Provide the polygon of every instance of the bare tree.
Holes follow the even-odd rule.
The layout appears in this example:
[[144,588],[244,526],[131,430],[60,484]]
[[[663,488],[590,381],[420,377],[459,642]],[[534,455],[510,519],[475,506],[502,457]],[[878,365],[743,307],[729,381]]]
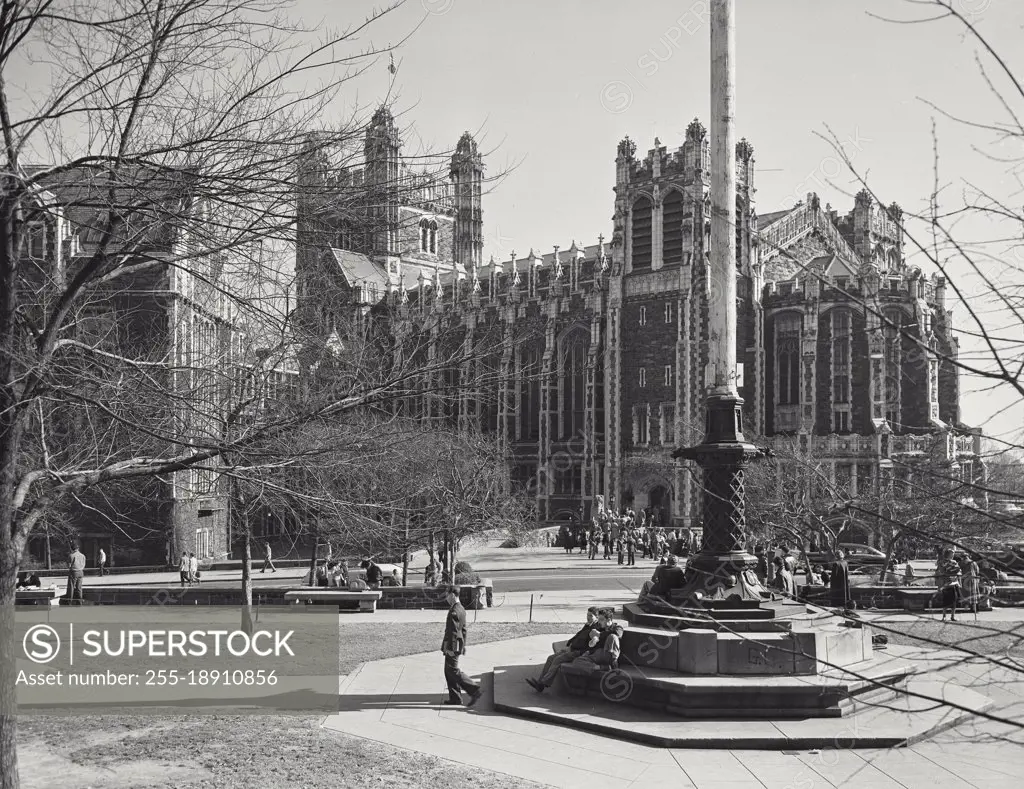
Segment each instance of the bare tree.
[[[311,388],[298,398],[273,393],[304,385],[298,347],[324,343],[289,304],[297,174],[309,153],[308,129],[317,131],[316,144],[352,154],[369,124],[362,107],[347,103],[347,116],[325,123],[342,88],[385,51],[361,43],[368,28],[399,3],[387,5],[345,30],[329,32],[301,28],[280,4],[266,0],[83,0],[14,0],[0,4],[0,119],[4,158],[0,179],[0,632],[11,633],[17,572],[30,534],[67,506],[93,506],[116,486],[217,488],[228,476],[239,482],[242,511],[274,492],[279,469],[322,456],[324,446],[292,439],[311,426],[324,426],[331,439],[351,415],[403,400],[451,365],[462,366],[468,350],[398,360],[376,336],[359,335],[333,363],[339,373],[329,387]],[[0,789],[18,787],[13,644],[0,639]],[[343,198],[364,206],[378,195],[349,183]],[[49,88],[27,90],[15,77],[44,73]],[[292,501],[309,501],[317,495],[287,490]]]

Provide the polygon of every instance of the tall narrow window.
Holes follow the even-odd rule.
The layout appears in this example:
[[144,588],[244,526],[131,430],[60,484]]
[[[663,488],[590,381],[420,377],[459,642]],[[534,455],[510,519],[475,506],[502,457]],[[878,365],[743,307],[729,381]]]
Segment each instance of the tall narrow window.
[[885,417],[894,430],[898,430],[902,428],[900,416],[901,388],[901,337],[902,313],[897,310],[891,310],[884,313],[885,320],[883,330],[885,369],[884,373],[885,391]]
[[846,310],[834,310],[831,314],[831,335],[832,391],[833,413],[833,430],[837,433],[846,433],[850,431],[850,411],[851,393],[850,389],[851,369],[851,340],[850,313]]
[[673,189],[666,196],[663,202],[662,214],[663,220],[663,251],[662,256],[664,265],[681,263],[683,259],[683,195],[678,191]]
[[639,326],[645,326],[647,318],[646,310],[646,306],[641,306],[639,313]]
[[635,405],[633,409],[633,416],[634,424],[633,428],[634,442],[637,445],[647,445],[649,442],[649,406],[645,404],[643,405]]
[[668,324],[672,323],[673,315],[673,306],[671,302],[666,302],[665,307],[665,323]]
[[432,221],[429,224],[429,232],[428,236],[429,246],[429,254],[437,254],[437,235],[438,227],[436,222]]
[[632,213],[631,256],[633,270],[648,269],[652,266],[652,204],[649,198],[642,196],[633,204]]
[[523,349],[520,355],[520,389],[519,396],[520,438],[526,440],[535,440],[539,438],[540,415],[540,353],[535,349]]
[[673,369],[671,365],[666,365],[664,368],[664,385],[667,387],[671,387],[673,384]]
[[782,405],[795,405],[800,403],[799,382],[800,341],[801,333],[801,315],[794,313],[784,313],[775,319],[775,335],[777,370],[777,404]]
[[642,388],[646,387],[646,370],[642,366],[639,370],[639,386]]
[[421,221],[419,226],[420,234],[420,239],[419,250],[421,253],[425,253],[429,252],[430,232],[429,223],[425,220]]
[[560,387],[562,438],[569,438],[577,435],[582,436],[584,430],[585,398],[586,334],[581,331],[574,331],[564,339],[561,356]]
[[673,403],[663,403],[661,406],[661,443],[664,445],[673,445],[675,442],[675,426],[674,422],[675,414],[675,407]]

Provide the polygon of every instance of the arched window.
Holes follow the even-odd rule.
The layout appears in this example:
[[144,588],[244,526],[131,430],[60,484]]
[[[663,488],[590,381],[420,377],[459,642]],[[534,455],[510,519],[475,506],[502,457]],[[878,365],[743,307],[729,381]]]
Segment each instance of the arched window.
[[683,259],[683,195],[673,188],[666,196],[663,202],[663,245],[662,256],[664,265],[681,263]]
[[422,220],[419,225],[420,234],[419,251],[422,253],[429,253],[430,233],[430,223],[426,220]]
[[437,237],[438,225],[434,220],[429,223],[429,254],[437,254]]
[[586,353],[586,334],[581,331],[574,331],[563,340],[560,359],[559,392],[561,409],[561,434],[564,439],[583,435],[585,419]]
[[775,321],[776,371],[777,405],[798,405],[800,401],[800,362],[801,318],[799,314],[790,312],[779,315]]
[[633,270],[650,268],[652,264],[652,204],[650,199],[645,196],[642,196],[633,203],[632,212],[631,257]]
[[850,312],[844,309],[838,309],[831,312],[831,344],[833,433],[848,433],[851,429],[851,413],[850,409],[851,397],[851,346],[852,342]]

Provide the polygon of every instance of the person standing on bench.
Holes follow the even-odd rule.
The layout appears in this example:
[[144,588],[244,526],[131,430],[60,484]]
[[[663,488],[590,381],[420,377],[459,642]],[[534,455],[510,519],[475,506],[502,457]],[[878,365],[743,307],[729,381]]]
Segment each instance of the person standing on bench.
[[469,693],[470,698],[466,706],[472,707],[479,699],[482,694],[481,687],[462,671],[459,666],[459,658],[466,653],[467,627],[465,610],[460,602],[456,588],[448,585],[445,590],[446,600],[450,606],[441,650],[445,657],[444,670],[449,696],[443,703],[447,705],[462,705],[461,692]]
[[526,678],[526,682],[538,692],[542,692],[553,684],[557,675],[559,668],[562,664],[570,662],[583,655],[588,648],[591,638],[592,631],[599,627],[599,609],[595,607],[589,607],[585,625],[569,640],[564,648],[548,657],[538,678]]
[[80,551],[77,544],[74,544],[69,559],[69,569],[67,593],[70,605],[81,605],[83,602],[83,587],[84,571],[86,564],[86,557]]
[[[273,563],[272,558],[272,549],[268,540],[264,545],[265,559],[261,573],[265,573],[268,567],[270,568],[272,572],[276,573],[276,568]],[[329,542],[327,547],[330,548]]]

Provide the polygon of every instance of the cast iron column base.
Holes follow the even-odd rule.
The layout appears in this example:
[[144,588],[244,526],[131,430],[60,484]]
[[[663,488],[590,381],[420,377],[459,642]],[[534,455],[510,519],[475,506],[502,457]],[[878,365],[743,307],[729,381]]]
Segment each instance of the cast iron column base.
[[745,468],[751,460],[764,456],[765,452],[746,442],[742,432],[742,398],[729,394],[709,396],[707,400],[707,430],[704,442],[700,446],[678,449],[672,456],[695,460],[703,470],[703,541],[701,551],[687,562],[684,588],[673,591],[673,597],[686,599],[688,605],[700,605],[702,601],[759,600],[768,595],[756,575],[757,558],[745,551],[746,533],[744,477]]

